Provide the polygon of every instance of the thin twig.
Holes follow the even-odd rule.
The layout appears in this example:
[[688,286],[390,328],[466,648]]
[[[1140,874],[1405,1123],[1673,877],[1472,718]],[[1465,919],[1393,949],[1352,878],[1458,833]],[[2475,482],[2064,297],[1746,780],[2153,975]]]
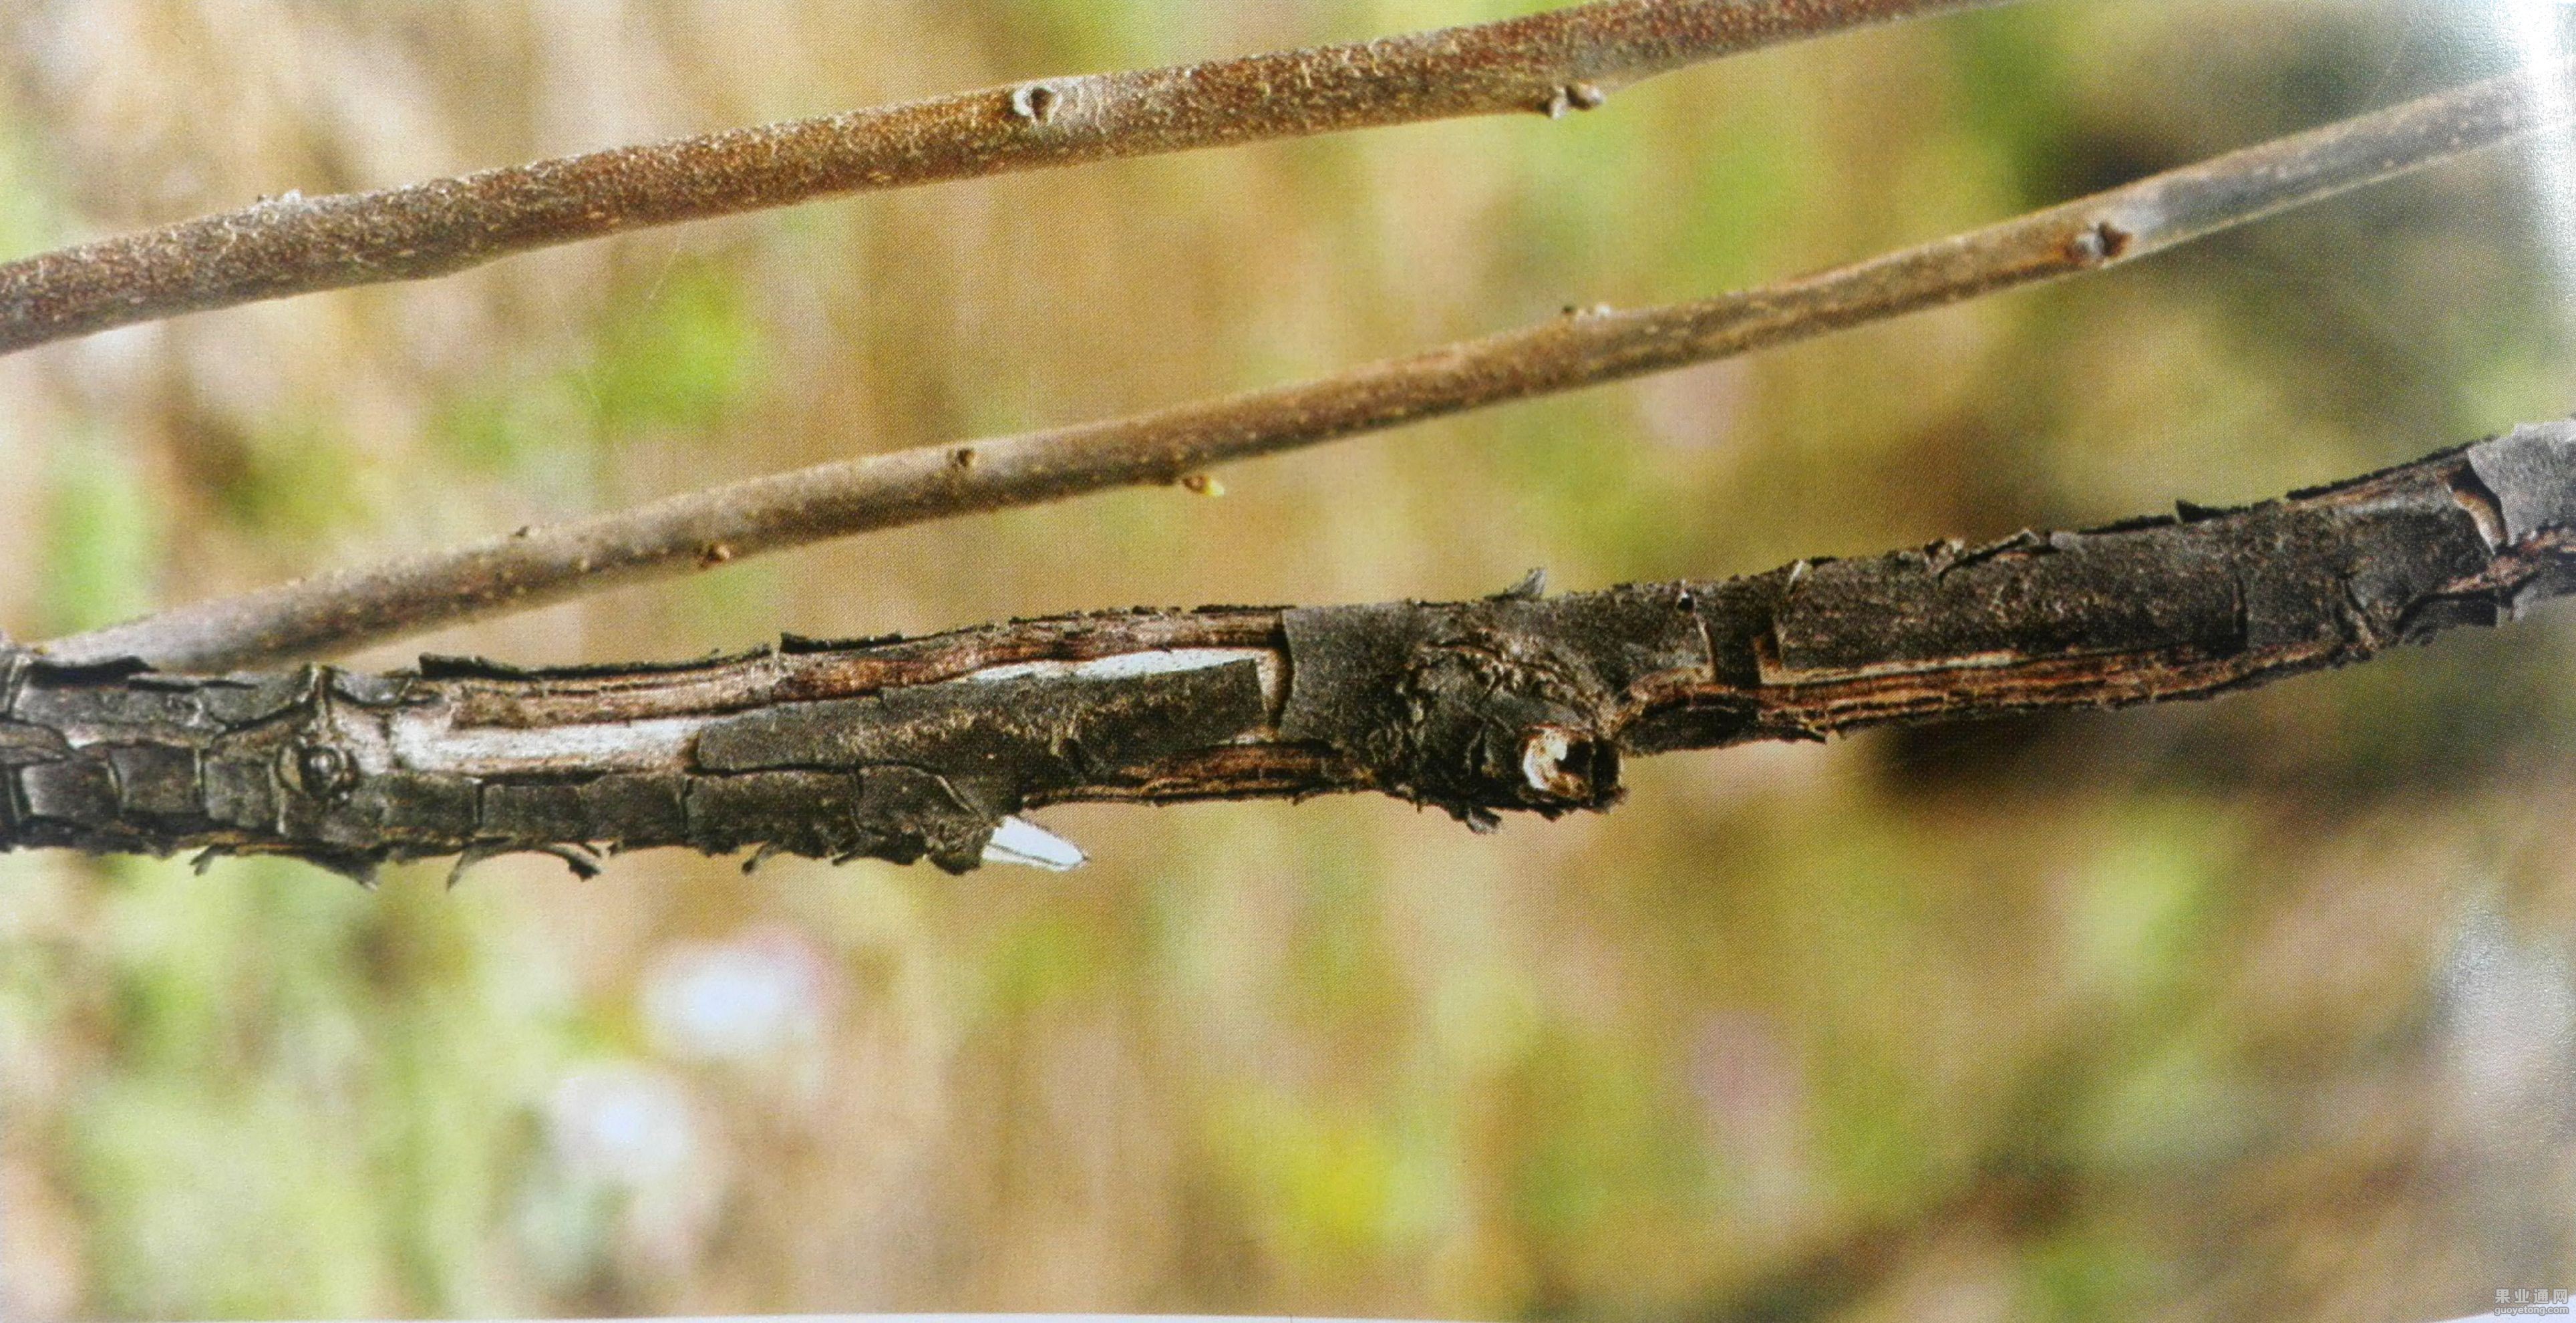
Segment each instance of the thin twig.
[[1080,852],[1012,815],[1068,800],[1164,802],[1373,791],[1434,805],[1488,828],[1507,810],[1551,816],[1617,802],[1622,757],[2053,708],[2121,706],[2210,696],[2374,655],[2455,627],[2498,624],[2532,600],[2576,591],[2576,424],[2554,423],[2238,511],[2195,508],[2098,529],[1793,565],[1749,578],[1633,586],[1545,599],[1534,583],[1479,602],[1111,613],[1017,622],[911,640],[786,644],[736,659],[530,672],[472,659],[424,659],[419,672],[373,675],[319,668],[188,679],[118,665],[76,668],[0,650],[0,845],[167,852],[184,848],[295,855],[364,876],[381,860],[541,849],[592,869],[596,849],[662,846],[931,861],[956,870],[993,858],[1071,866]]
[[333,572],[231,598],[190,605],[46,645],[48,655],[73,663],[135,656],[168,670],[208,671],[314,657],[451,623],[858,532],[1046,501],[1116,486],[1173,483],[1219,462],[1263,455],[1460,411],[1717,359],[1999,290],[2105,267],[2539,128],[2547,113],[2525,78],[2477,84],[2197,164],[1979,230],[1834,270],[1699,302],[1633,311],[1587,310],[1522,329],[1310,381],[1130,417],[972,443],[911,449],[772,475],[431,554]]
[[1696,62],[1879,21],[2003,2],[1999,0],[1611,0],[1509,20],[1367,42],[1136,72],[1058,78],[518,165],[369,193],[272,199],[251,207],[0,264],[0,354],[116,326],[289,295],[448,274],[511,254],[648,227],[794,204],[821,197],[1119,158],[1471,115],[1594,109],[1613,89]]

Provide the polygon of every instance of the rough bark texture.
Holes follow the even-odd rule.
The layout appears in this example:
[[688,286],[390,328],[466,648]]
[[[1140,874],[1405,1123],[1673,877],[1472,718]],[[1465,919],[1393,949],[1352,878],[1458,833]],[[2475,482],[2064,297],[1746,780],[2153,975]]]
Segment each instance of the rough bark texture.
[[2566,98],[2535,95],[2539,80],[2565,80],[2564,65],[2479,83],[2172,171],[1985,228],[1805,277],[1696,302],[1631,310],[1587,308],[1548,322],[1308,381],[1111,420],[1016,436],[904,450],[762,477],[565,524],[527,529],[447,551],[339,571],[238,596],[195,604],[46,645],[49,656],[76,664],[137,655],[167,669],[209,670],[304,659],[650,577],[687,573],[822,539],[1135,484],[1170,484],[1206,467],[1497,404],[1722,358],[1992,292],[2102,268],[2500,141],[2563,117]]
[[1629,586],[1547,599],[1530,589],[1465,603],[1142,611],[1026,621],[918,639],[828,643],[792,639],[756,654],[689,664],[524,672],[486,661],[427,658],[416,672],[374,676],[326,668],[214,678],[170,677],[127,663],[72,668],[19,651],[0,664],[0,844],[159,853],[189,848],[295,855],[362,876],[381,860],[545,849],[590,868],[594,850],[675,846],[975,866],[1010,813],[1062,800],[1174,801],[1372,790],[1442,807],[1475,826],[1515,809],[1549,816],[1617,801],[1621,756],[1824,735],[1870,725],[2199,697],[2352,660],[2459,625],[2488,625],[2576,585],[2576,426],[2562,422],[2249,508],[2178,512],[2079,533],[2025,533],[1974,549],[1951,541],[1866,559],[1805,561],[1745,579]]
[[257,206],[0,264],[0,353],[126,324],[305,292],[444,275],[518,252],[654,226],[791,204],[850,191],[893,188],[1030,169],[1468,115],[1594,109],[1613,88],[1698,61],[1848,27],[2001,0],[1611,0],[1509,20],[1373,41],[1153,70],[1045,79],[895,105],[530,163],[368,193],[264,200]]

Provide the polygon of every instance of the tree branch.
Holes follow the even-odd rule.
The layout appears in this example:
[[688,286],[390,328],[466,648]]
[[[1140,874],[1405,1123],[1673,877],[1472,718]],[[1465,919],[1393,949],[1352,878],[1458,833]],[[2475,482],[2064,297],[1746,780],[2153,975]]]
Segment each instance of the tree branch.
[[1998,0],[1609,0],[1515,19],[1374,41],[1144,71],[1041,80],[846,113],[589,153],[367,193],[267,200],[248,208],[0,264],[0,353],[132,323],[301,293],[449,274],[512,254],[644,228],[794,204],[832,195],[1120,158],[1472,115],[1596,108],[1611,89],[1697,62],[1873,22],[2002,2]]
[[1047,501],[1118,486],[1173,483],[1206,467],[1473,409],[1740,354],[1987,293],[2113,265],[2220,230],[2477,149],[2542,126],[2564,98],[2537,98],[2527,77],[2483,82],[2159,175],[1996,225],[1822,273],[1698,302],[1629,311],[1594,310],[1309,381],[1124,418],[966,444],[915,448],[748,480],[620,511],[170,610],[45,645],[48,656],[74,664],[137,656],[165,669],[205,671],[302,659],[648,578],[671,576],[847,534]]
[[1974,549],[1952,541],[1867,559],[1803,561],[1762,575],[1543,598],[1532,588],[1466,603],[1114,613],[1025,621],[909,640],[809,642],[704,663],[523,671],[484,661],[425,658],[419,671],[375,676],[322,667],[220,678],[180,678],[125,665],[73,667],[15,651],[0,668],[0,844],[164,853],[185,848],[298,856],[364,876],[382,860],[542,849],[591,870],[596,850],[669,846],[974,866],[986,857],[1069,864],[1080,855],[1010,814],[1071,800],[1161,802],[1375,791],[1441,807],[1479,827],[1514,809],[1548,816],[1615,803],[1622,756],[2064,707],[2104,707],[2202,697],[2347,662],[2460,625],[2493,625],[2533,600],[2576,590],[2576,425],[2558,422],[2254,507],[2153,517],[2081,533],[2027,533]]

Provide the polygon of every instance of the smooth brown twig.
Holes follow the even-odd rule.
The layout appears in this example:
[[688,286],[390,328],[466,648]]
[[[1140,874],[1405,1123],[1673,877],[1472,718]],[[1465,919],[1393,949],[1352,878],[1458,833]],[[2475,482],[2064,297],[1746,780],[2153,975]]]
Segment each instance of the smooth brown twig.
[[1704,301],[1633,311],[1596,310],[1331,376],[1140,415],[1009,437],[862,457],[682,495],[630,509],[175,609],[46,645],[46,654],[73,663],[135,656],[165,669],[205,671],[313,657],[453,623],[847,534],[1050,500],[1121,485],[1172,483],[1221,462],[1263,455],[1451,413],[1735,355],[2006,288],[2094,270],[2491,144],[2541,126],[2547,113],[2525,77],[2487,81],[2214,159],[1969,233],[1837,269]]
[[643,228],[799,203],[826,196],[1128,157],[1471,115],[1594,109],[1615,88],[1696,62],[1878,21],[2003,2],[1999,0],[1609,0],[1520,18],[1373,41],[1144,71],[1056,78],[519,165],[368,193],[272,199],[247,208],[0,264],[0,354],[126,324],[321,290],[445,275],[515,253]]

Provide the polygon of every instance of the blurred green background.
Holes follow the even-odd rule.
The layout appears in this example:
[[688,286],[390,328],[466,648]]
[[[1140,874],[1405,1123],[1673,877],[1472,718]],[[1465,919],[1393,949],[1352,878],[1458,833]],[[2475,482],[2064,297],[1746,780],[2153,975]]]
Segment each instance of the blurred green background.
[[[1047,812],[1096,862],[1068,877],[632,856],[586,885],[544,861],[398,870],[377,895],[287,863],[0,858],[0,1313],[12,1319],[887,1309],[1203,1310],[1582,1319],[2437,1318],[2488,1308],[2498,1287],[2576,1287],[2576,721],[2567,612],[2222,702],[1653,760],[1617,813],[1478,836],[1388,800]],[[440,282],[303,298],[122,331],[0,360],[0,628],[35,638],[325,567],[826,458],[1115,414],[1292,378],[1545,317],[1567,303],[1673,301],[1868,255],[2512,65],[2557,9],[2534,0],[2032,0],[1760,54],[1651,81],[1588,115],[1443,124],[871,196],[528,256]],[[1222,498],[1142,491],[853,541],[438,636],[425,646],[537,663],[653,657],[1100,606],[1475,596],[1543,564],[1560,587],[1759,570],[1785,560],[2272,495],[2569,410],[2576,202],[2563,146],[2482,156],[2121,270],[1755,357],[1228,469]],[[1180,61],[1521,13],[1528,0],[325,3],[12,0],[0,7],[0,256],[228,207],[1053,73]]]

